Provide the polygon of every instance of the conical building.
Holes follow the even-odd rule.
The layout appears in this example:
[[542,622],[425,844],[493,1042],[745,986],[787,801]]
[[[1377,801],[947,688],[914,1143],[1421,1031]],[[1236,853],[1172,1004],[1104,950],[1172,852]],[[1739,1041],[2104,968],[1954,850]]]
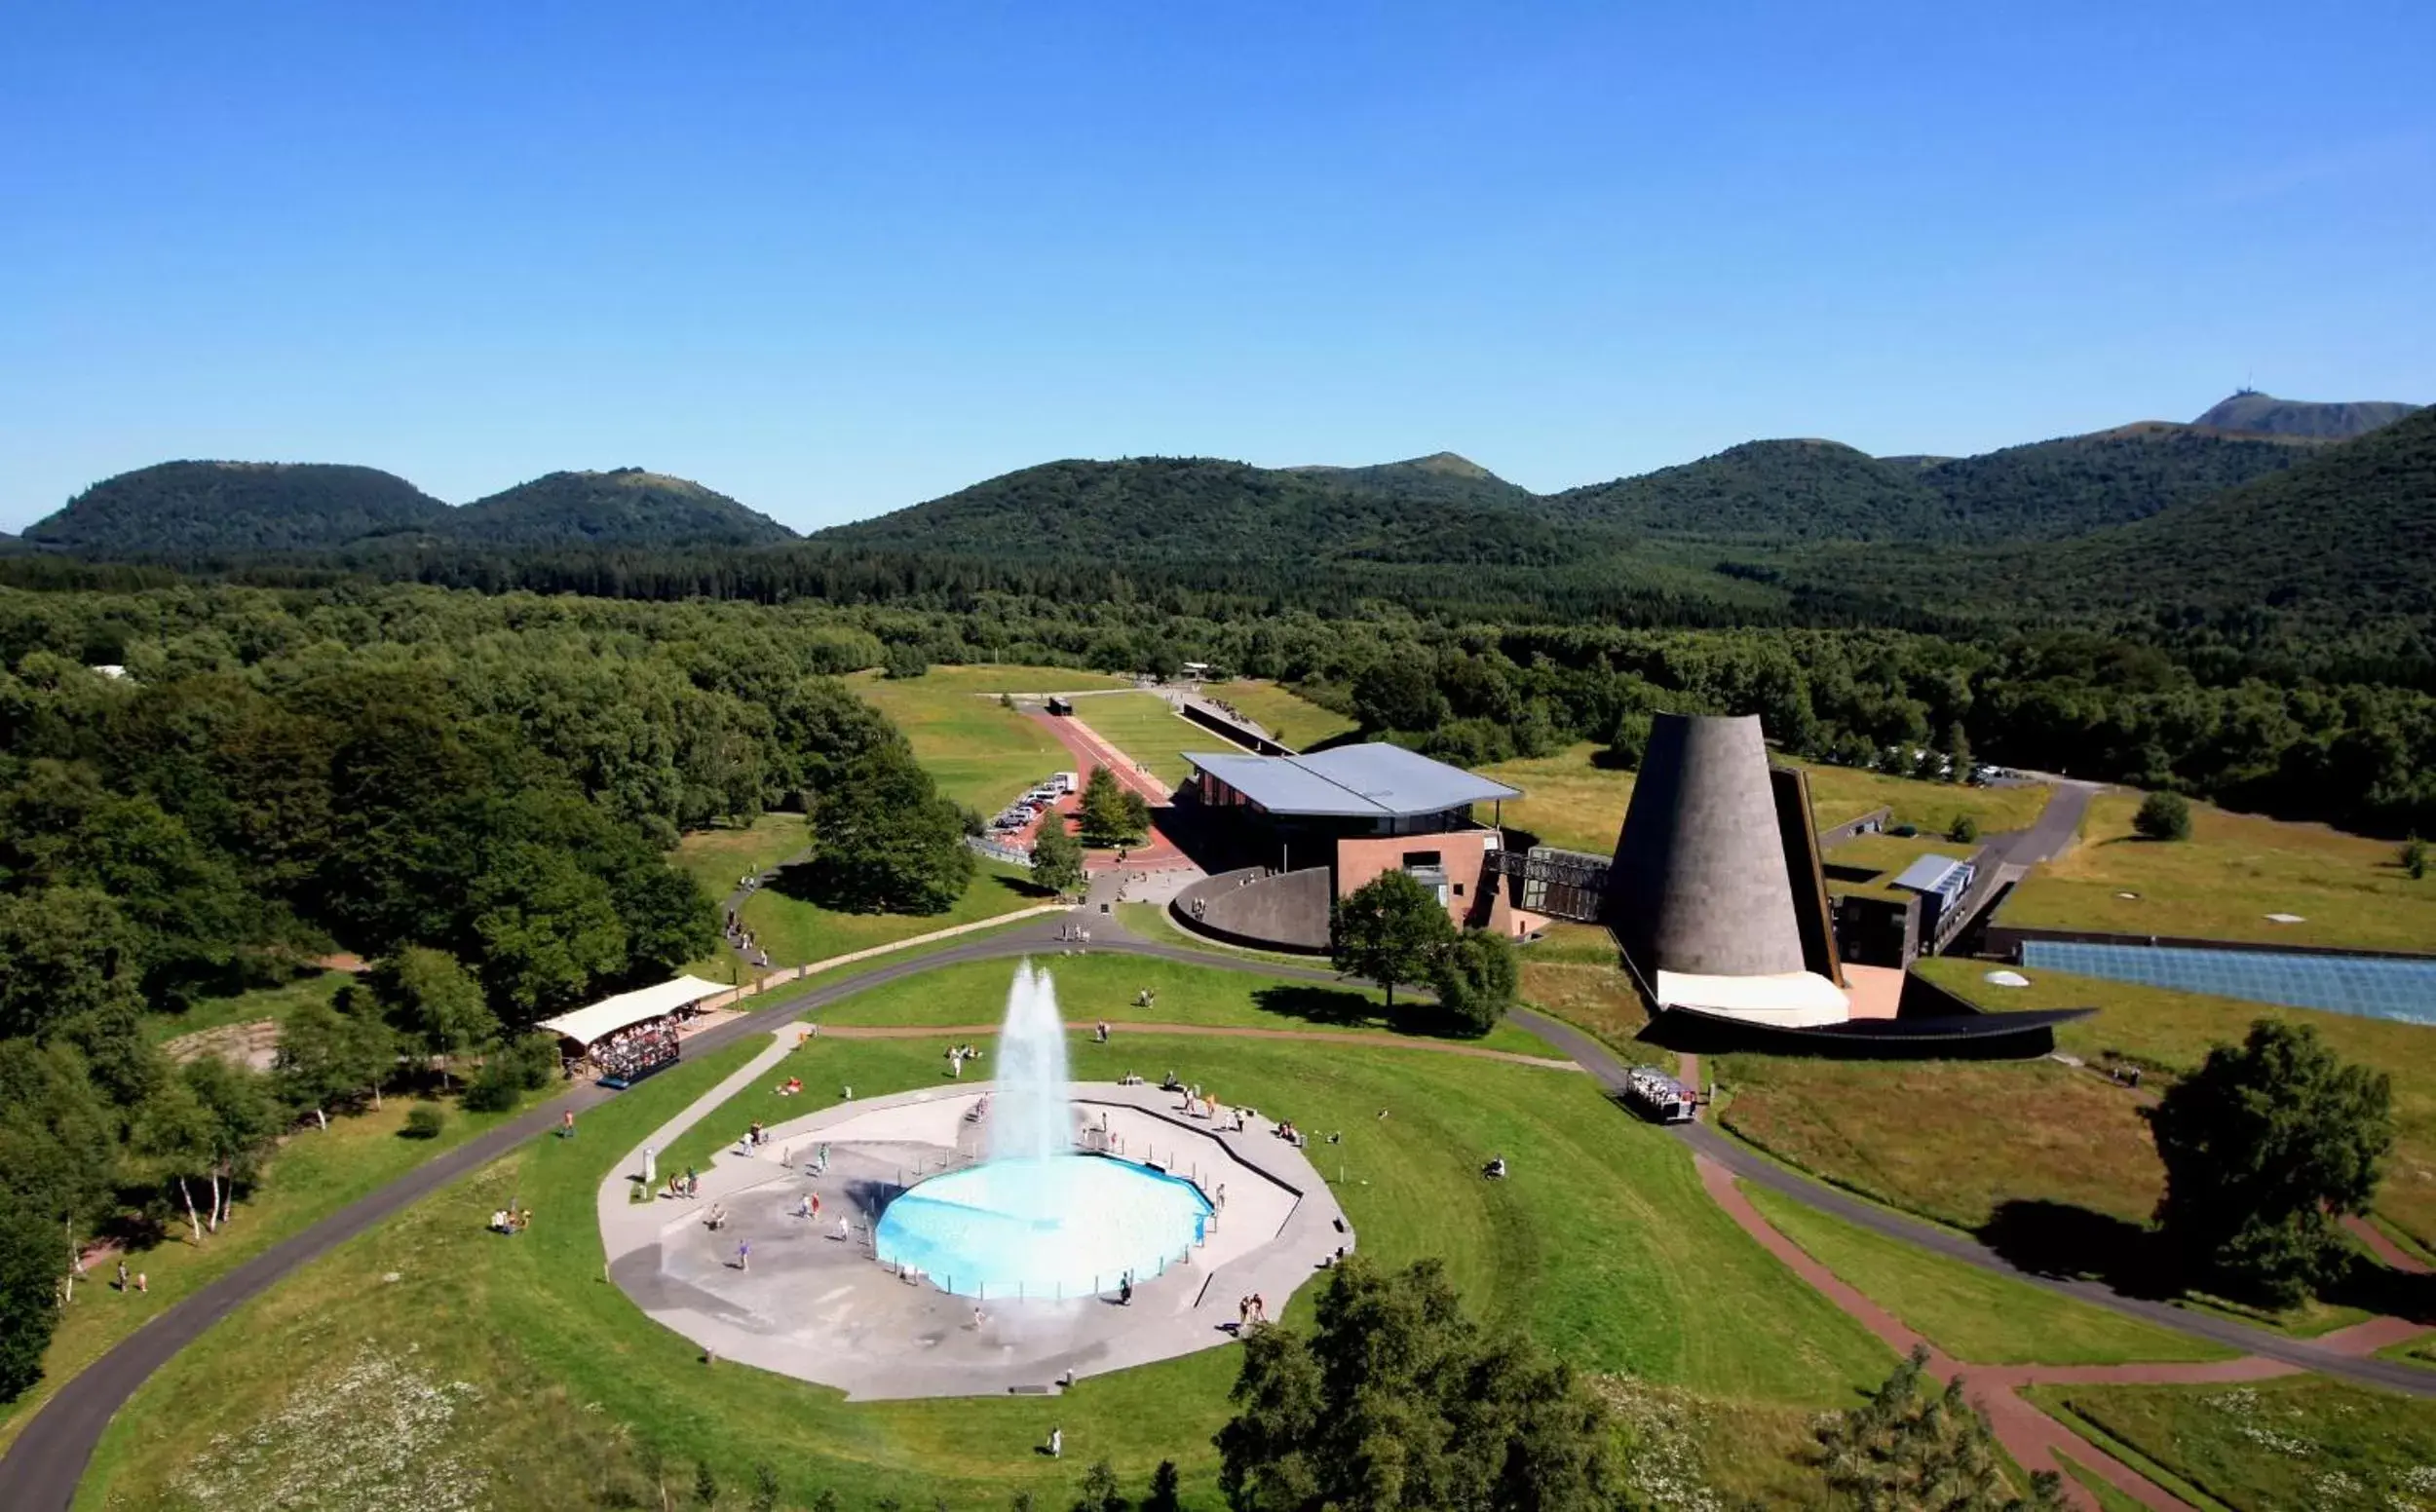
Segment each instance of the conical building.
[[[1796,857],[1814,873],[1808,816],[1776,791],[1759,718],[1656,715],[1610,872],[1605,917],[1659,1006],[1799,1026],[1838,1022],[1848,1015],[1832,956],[1814,874],[1797,891]],[[1805,901],[1821,917],[1805,922],[1800,909]]]

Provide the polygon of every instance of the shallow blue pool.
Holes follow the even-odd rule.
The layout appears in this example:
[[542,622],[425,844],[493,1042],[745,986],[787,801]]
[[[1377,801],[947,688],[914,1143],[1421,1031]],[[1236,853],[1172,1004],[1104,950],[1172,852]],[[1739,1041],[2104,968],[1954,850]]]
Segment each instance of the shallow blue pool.
[[917,1269],[946,1291],[978,1298],[1069,1298],[1116,1291],[1126,1274],[1145,1281],[1187,1255],[1203,1234],[1212,1205],[1191,1182],[1116,1157],[1068,1154],[1042,1160],[1000,1160],[943,1174],[919,1184],[888,1205],[877,1227],[874,1249],[882,1263]]
[[2194,947],[2151,947],[2026,940],[2022,947],[2024,966],[2272,1003],[2436,1025],[2436,961],[2220,950]]

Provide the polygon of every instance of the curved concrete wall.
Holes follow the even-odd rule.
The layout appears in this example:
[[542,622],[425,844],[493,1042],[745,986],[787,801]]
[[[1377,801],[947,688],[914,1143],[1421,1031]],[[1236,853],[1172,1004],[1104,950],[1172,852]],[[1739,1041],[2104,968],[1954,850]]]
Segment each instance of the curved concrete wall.
[[1720,975],[1752,975],[1804,971],[1806,964],[1770,784],[1768,756],[1758,717],[1714,717],[1656,714],[1610,872],[1609,919],[1640,969]]
[[1170,904],[1171,915],[1186,928],[1235,945],[1320,955],[1329,951],[1333,887],[1329,868],[1318,867],[1273,875],[1265,868],[1253,867],[1211,876],[1179,891]]

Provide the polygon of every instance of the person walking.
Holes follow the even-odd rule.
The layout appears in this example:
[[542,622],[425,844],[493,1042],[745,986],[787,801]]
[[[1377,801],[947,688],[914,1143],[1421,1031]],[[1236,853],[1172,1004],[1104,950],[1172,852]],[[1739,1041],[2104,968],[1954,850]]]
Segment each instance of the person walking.
[[740,1241],[737,1251],[737,1267],[741,1272],[748,1271],[749,1252],[749,1241]]
[[1062,1426],[1053,1426],[1048,1439],[1048,1450],[1052,1458],[1062,1458]]
[[116,1267],[117,1288],[123,1295],[129,1291],[130,1269],[123,1258],[118,1261]]
[[573,1138],[576,1133],[575,1113],[570,1109],[562,1112],[560,1134],[561,1138]]

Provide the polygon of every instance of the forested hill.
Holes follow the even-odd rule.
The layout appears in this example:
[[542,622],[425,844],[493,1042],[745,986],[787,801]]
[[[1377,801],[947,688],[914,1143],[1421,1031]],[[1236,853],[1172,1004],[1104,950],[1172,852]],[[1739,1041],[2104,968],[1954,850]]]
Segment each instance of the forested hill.
[[1916,470],[1881,461],[1840,442],[1810,439],[1750,441],[1699,461],[1549,496],[1544,507],[1554,518],[1634,531],[1789,542],[1918,539],[1934,535],[1945,512],[1937,492],[1923,484]]
[[1530,504],[1536,497],[1530,491],[1453,452],[1442,452],[1395,463],[1351,467],[1311,465],[1282,471],[1307,474],[1331,486],[1393,495],[1400,498],[1493,507],[1514,507]]
[[2300,605],[2335,615],[2364,612],[2436,614],[2436,409],[2424,409],[2358,439],[2311,451],[2301,464],[2222,494],[2177,507],[2145,520],[2093,534],[2057,548],[2043,577],[2094,604],[2139,602],[2225,607]]
[[1308,562],[1329,560],[1451,563],[1557,564],[1595,554],[1612,542],[1563,530],[1524,509],[1487,507],[1346,484],[1330,471],[1262,469],[1213,458],[1142,458],[1112,462],[1070,460],[1025,469],[890,514],[818,533],[815,540],[1024,559]]
[[2397,422],[2420,406],[2394,401],[2318,402],[2282,399],[2260,392],[2244,390],[2216,404],[2198,418],[2197,425],[2227,431],[2326,439],[2341,439],[2357,436]]
[[448,515],[448,507],[394,474],[360,466],[179,460],[122,473],[95,485],[23,533],[27,543],[88,554],[153,554],[292,551],[334,547],[371,535],[431,526]]
[[546,548],[569,545],[758,547],[796,539],[786,527],[729,497],[686,479],[627,468],[603,472],[557,472],[481,499],[454,511],[436,532],[452,539],[498,546]]
[[2310,455],[2313,443],[2303,440],[2229,435],[2163,422],[2146,422],[2104,432],[2007,448],[1979,456],[1921,462],[1920,482],[1938,493],[1946,510],[1945,528],[1954,539],[1984,542],[2056,539],[2142,518],[2281,470]]

